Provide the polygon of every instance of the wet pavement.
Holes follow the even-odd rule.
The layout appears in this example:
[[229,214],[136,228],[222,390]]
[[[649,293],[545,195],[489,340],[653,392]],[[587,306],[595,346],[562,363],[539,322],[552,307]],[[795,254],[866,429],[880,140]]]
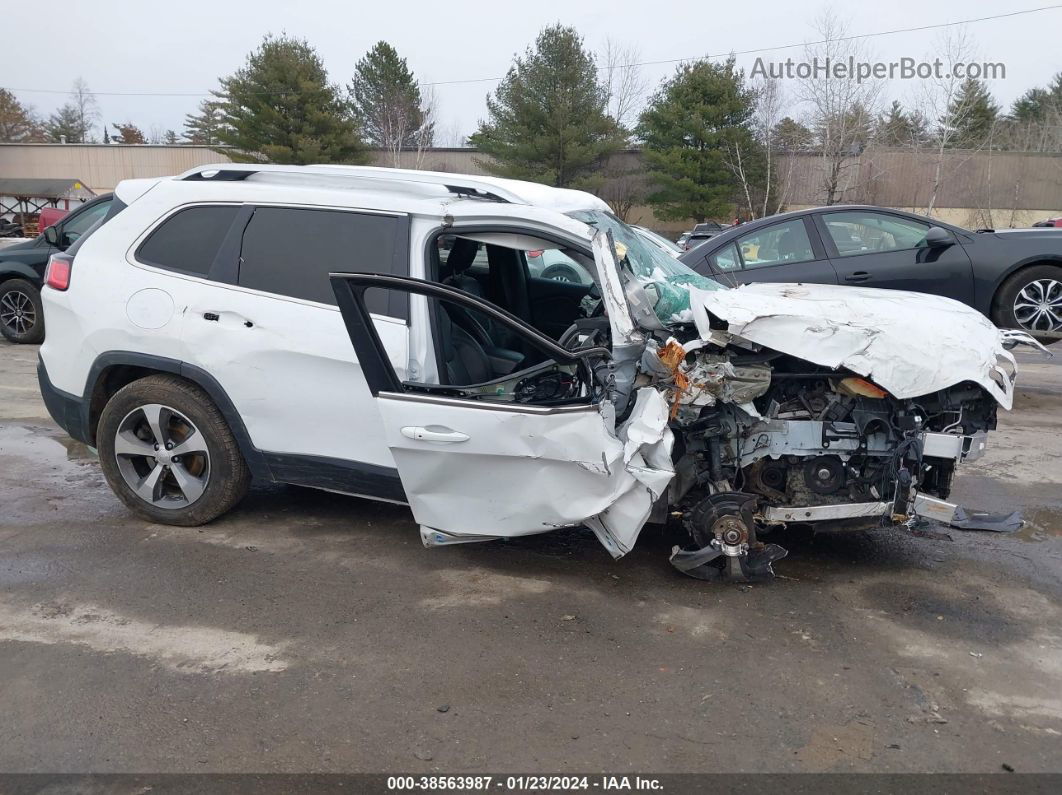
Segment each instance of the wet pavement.
[[792,532],[779,541],[791,551],[771,586],[715,586],[681,577],[666,562],[672,538],[649,531],[629,558],[613,562],[589,532],[567,531],[525,540],[424,550],[407,508],[289,487],[256,488],[236,512],[206,527],[190,529],[153,525],[131,516],[108,491],[91,450],[69,440],[48,420],[35,387],[36,348],[0,345],[0,771],[538,771],[1001,771],[1059,771],[1062,760],[1062,364],[1025,355],[1015,412],[1002,417],[988,454],[957,479],[955,499],[974,509],[1024,511],[1029,524],[1014,535],[950,531],[951,541],[915,537],[898,531]]

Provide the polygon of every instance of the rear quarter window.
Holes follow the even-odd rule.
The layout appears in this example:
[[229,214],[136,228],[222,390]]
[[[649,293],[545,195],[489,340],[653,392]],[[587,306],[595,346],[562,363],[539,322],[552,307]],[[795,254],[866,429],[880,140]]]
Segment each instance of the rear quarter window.
[[[376,273],[391,275],[408,275],[408,218],[340,210],[266,207],[257,207],[244,232],[238,281],[238,285],[262,291],[332,305],[336,303],[329,276],[330,272]],[[405,294],[398,291],[372,291],[365,295],[370,312],[408,320],[408,301]]]
[[136,258],[143,263],[167,269],[203,276],[207,275],[218,251],[239,209],[238,205],[210,205],[183,209],[164,220],[141,245],[136,253]]

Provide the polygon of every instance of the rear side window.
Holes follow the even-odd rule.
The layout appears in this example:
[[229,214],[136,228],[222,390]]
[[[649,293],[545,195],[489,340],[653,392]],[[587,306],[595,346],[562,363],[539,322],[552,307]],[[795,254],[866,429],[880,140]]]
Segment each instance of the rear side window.
[[136,256],[142,262],[164,268],[204,276],[208,274],[215,257],[239,209],[236,205],[214,205],[188,208],[175,213],[158,226],[138,249]]
[[[408,275],[407,244],[404,240],[407,218],[331,210],[257,207],[244,233],[238,282],[242,286],[271,293],[335,305],[335,296],[328,276],[329,272],[351,272]],[[367,296],[368,309],[372,312],[408,320],[408,300],[400,291],[374,291]]]

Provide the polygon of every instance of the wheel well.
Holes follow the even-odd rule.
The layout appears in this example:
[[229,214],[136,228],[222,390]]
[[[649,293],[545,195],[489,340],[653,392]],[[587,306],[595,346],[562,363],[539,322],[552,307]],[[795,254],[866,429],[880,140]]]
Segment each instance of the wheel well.
[[10,270],[0,271],[0,285],[12,279],[21,279],[28,282],[39,290],[41,286],[40,281],[40,277],[33,277],[19,271]]
[[116,392],[132,382],[153,375],[167,375],[179,379],[204,392],[220,411],[228,424],[254,477],[261,479],[271,479],[271,473],[263,455],[253,444],[241,417],[222,387],[209,373],[176,360],[126,352],[111,352],[100,356],[90,373],[91,393],[87,387],[81,407],[82,428],[89,444],[96,447],[96,434],[101,414],[108,401]]
[[1031,268],[1041,266],[1052,266],[1062,271],[1062,262],[1055,260],[1038,260],[1025,263],[1011,273],[1004,279],[1000,283],[995,292],[992,299],[991,309],[994,313],[1000,306],[999,302],[1001,294],[1006,285],[1012,282],[1024,272]]
[[96,445],[96,431],[102,411],[109,400],[117,391],[131,383],[151,375],[164,374],[179,377],[175,374],[167,371],[134,365],[116,364],[108,367],[101,371],[94,384],[89,402],[89,425],[88,429],[92,444]]

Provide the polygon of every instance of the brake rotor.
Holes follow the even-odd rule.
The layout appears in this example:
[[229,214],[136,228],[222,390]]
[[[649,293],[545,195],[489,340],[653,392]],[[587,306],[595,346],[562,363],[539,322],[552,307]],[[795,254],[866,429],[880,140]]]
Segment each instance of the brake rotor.
[[725,492],[708,496],[699,502],[685,517],[684,523],[696,547],[686,549],[674,547],[670,561],[677,570],[692,577],[709,581],[743,582],[771,580],[774,576],[772,563],[786,556],[788,551],[775,544],[765,544],[757,540],[754,516],[757,498],[753,495],[736,492]]

